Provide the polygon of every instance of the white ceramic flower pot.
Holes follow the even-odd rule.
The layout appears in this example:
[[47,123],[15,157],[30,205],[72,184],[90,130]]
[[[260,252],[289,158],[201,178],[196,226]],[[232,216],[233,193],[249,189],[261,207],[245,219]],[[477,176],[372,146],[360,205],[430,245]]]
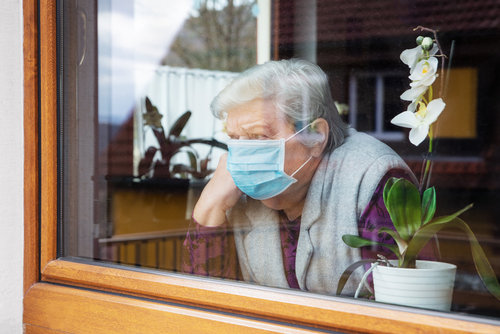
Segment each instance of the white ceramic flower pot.
[[[379,265],[373,270],[373,274],[375,294],[376,301],[415,307],[446,311],[450,311],[456,270],[456,266],[451,264],[429,261],[424,261],[416,260],[416,269],[388,267]],[[391,263],[397,265],[397,260],[390,260]]]

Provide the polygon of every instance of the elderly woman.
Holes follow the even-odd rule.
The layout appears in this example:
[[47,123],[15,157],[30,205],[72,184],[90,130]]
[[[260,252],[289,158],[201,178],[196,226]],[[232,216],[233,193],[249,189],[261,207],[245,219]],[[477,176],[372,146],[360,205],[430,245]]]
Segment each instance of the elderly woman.
[[[268,286],[292,288],[330,294],[335,292],[340,275],[351,263],[373,254],[346,246],[340,237],[345,234],[360,234],[366,237],[380,238],[373,234],[379,226],[392,226],[381,196],[385,181],[390,177],[405,177],[413,181],[414,176],[400,157],[386,145],[367,135],[355,131],[342,121],[332,99],[326,75],[318,66],[305,61],[293,59],[265,63],[251,68],[232,81],[214,100],[211,106],[214,115],[221,118],[226,117],[229,153],[221,158],[213,177],[204,189],[192,215],[192,222],[185,242],[182,271],[189,273],[240,279]],[[346,286],[346,290],[352,290],[355,286]]]

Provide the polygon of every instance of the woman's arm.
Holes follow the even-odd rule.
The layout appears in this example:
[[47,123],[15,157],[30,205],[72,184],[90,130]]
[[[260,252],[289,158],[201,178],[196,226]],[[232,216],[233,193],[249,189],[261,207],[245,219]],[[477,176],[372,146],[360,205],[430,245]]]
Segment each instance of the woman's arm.
[[193,217],[186,238],[183,245],[181,271],[185,273],[213,277],[217,277],[238,280],[242,279],[241,278],[236,252],[233,234],[228,229],[228,224],[227,220],[221,225],[213,227],[205,226],[198,224]]
[[236,204],[243,193],[236,186],[229,172],[226,167],[227,154],[223,154],[220,159],[217,167],[212,178],[207,184],[203,190],[199,199],[195,206],[193,213],[193,217],[201,225],[215,227],[224,223],[226,218],[226,211],[230,210]]

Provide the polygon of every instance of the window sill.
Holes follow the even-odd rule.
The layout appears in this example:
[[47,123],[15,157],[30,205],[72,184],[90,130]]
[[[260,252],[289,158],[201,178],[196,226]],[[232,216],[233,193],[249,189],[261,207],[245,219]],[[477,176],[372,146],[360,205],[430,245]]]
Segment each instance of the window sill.
[[[78,262],[60,259],[49,262],[42,272],[42,281],[63,284],[138,297],[153,299],[159,302],[169,302],[230,313],[234,315],[255,317],[264,319],[317,328],[355,332],[369,332],[400,333],[405,331],[451,333],[498,332],[499,328],[492,322],[485,321],[481,323],[463,320],[462,316],[360,301],[250,285],[243,283],[232,282],[138,269],[121,269],[116,265],[100,265],[90,261],[78,259]],[[83,296],[91,309],[101,303],[101,293],[77,288],[65,287],[63,292],[48,284],[38,283],[28,292],[25,302],[26,323],[44,327],[43,323],[31,321],[30,311],[35,305],[39,293],[47,297],[54,293]],[[81,311],[75,311],[72,298],[58,298],[58,307],[53,308],[61,313],[66,313],[68,319]],[[144,308],[130,303],[126,305],[127,310],[136,307],[138,312]],[[120,317],[126,317],[126,313],[116,315],[116,321],[122,321]],[[127,296],[112,295],[129,300]],[[114,317],[114,312],[107,312],[109,316]],[[477,322],[482,319],[469,319]],[[115,322],[106,322],[109,326]]]
[[259,332],[313,333],[317,331],[305,328],[298,328],[291,325],[275,323],[247,317],[241,317],[192,308],[110,294],[43,283],[37,283],[30,290],[25,299],[25,309],[24,313],[25,333],[105,333],[147,333],[184,332],[223,333]]

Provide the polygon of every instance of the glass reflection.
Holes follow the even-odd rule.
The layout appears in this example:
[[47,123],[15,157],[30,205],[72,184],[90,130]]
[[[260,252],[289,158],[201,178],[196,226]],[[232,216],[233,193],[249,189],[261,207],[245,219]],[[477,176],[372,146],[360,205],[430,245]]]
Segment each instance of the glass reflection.
[[[500,198],[499,107],[494,96],[499,87],[500,58],[496,46],[500,41],[500,26],[493,14],[499,5],[477,2],[474,7],[461,8],[450,1],[441,2],[442,7],[418,1],[411,6],[399,1],[366,2],[322,1],[207,1],[99,0],[96,6],[79,1],[65,3],[62,21],[66,38],[61,50],[64,70],[61,77],[64,101],[61,106],[62,160],[61,187],[62,255],[85,257],[131,265],[213,276],[224,276],[271,286],[293,287],[308,291],[334,294],[337,278],[332,278],[357,259],[390,253],[384,248],[366,248],[359,251],[345,250],[338,258],[351,254],[343,264],[331,268],[327,282],[314,286],[312,278],[307,279],[308,270],[328,271],[329,266],[313,257],[325,250],[312,241],[312,266],[304,270],[305,236],[330,238],[340,244],[342,232],[326,231],[303,223],[311,213],[283,214],[278,210],[271,211],[278,223],[253,238],[248,226],[225,230],[224,253],[237,257],[244,249],[245,256],[224,267],[226,258],[213,256],[196,267],[181,258],[183,247],[199,247],[196,242],[211,232],[192,224],[188,239],[192,244],[184,244],[192,213],[208,181],[212,180],[220,158],[226,151],[229,138],[244,140],[266,139],[267,134],[247,138],[234,124],[234,117],[220,120],[211,114],[210,105],[215,96],[243,71],[263,61],[255,59],[265,40],[269,49],[266,60],[300,58],[316,63],[328,75],[330,92],[342,120],[360,132],[365,132],[388,145],[404,160],[408,168],[402,177],[419,179],[425,148],[410,145],[407,131],[389,122],[406,108],[400,97],[409,82],[407,68],[398,58],[402,50],[413,47],[417,34],[412,31],[419,24],[439,29],[441,43],[451,57],[446,68],[447,83],[446,110],[439,119],[430,184],[436,187],[438,201],[436,216],[450,214],[471,203],[475,207],[461,216],[476,234],[498,277],[499,211],[496,204]],[[498,317],[500,302],[491,296],[478,277],[465,236],[458,230],[442,230],[438,241],[430,245],[426,257],[457,265],[452,311]],[[308,160],[294,177],[298,180],[316,163],[313,154],[296,155],[290,147],[300,135],[285,144],[285,174],[290,175]],[[384,179],[382,174],[366,196],[370,197],[358,209],[354,233],[376,239],[374,217],[363,214],[373,194]],[[305,118],[270,139],[287,138],[317,119]],[[256,28],[265,15],[272,17],[266,31]],[[257,212],[284,207],[271,201]],[[332,209],[326,216],[320,209],[319,217],[333,217],[342,211]],[[374,212],[381,213],[383,202],[373,202]],[[299,248],[283,247],[282,240],[287,239]],[[272,261],[265,265],[253,265],[243,261]],[[262,99],[258,110],[272,110]],[[270,251],[264,257],[258,251]],[[255,279],[261,274],[269,278]],[[469,20],[459,19],[470,14]]]

